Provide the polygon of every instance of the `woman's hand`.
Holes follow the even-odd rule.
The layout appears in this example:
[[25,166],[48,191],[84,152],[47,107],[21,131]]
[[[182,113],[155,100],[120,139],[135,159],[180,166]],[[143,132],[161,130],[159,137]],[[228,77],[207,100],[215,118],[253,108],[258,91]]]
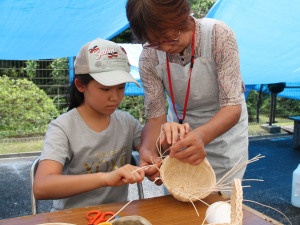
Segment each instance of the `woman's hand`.
[[[182,140],[189,131],[190,127],[188,123],[182,124],[172,122],[168,123],[164,123],[162,126],[163,131],[161,135],[160,144],[168,144],[168,146],[178,142],[178,140]],[[159,157],[158,153],[141,148],[139,152],[140,155],[139,159],[140,163],[140,167],[141,166],[155,165],[151,167],[146,169],[145,168],[145,173],[149,180],[154,181],[159,177],[160,177],[160,172],[158,168],[160,168],[161,164],[161,160]],[[157,185],[161,185],[162,181],[159,179],[154,183]],[[162,148],[167,150],[167,147]]]
[[240,117],[241,111],[241,105],[229,105],[221,108],[211,120],[199,127],[187,133],[183,139],[179,141],[169,148],[171,152],[170,157],[176,158],[181,161],[193,165],[197,165],[201,163],[207,155],[204,147],[213,140],[219,136],[226,132],[235,125],[238,121]]
[[169,145],[173,145],[177,143],[180,139],[181,141],[189,131],[190,129],[190,127],[188,123],[181,124],[174,122],[167,122],[162,125],[162,132],[160,144],[164,144],[166,140]]
[[[156,178],[160,177],[160,172],[158,169],[161,165],[161,159],[158,157],[158,153],[156,152],[149,151],[141,149],[139,153],[139,159],[140,167],[141,167],[152,165],[156,165],[145,169],[145,174],[149,180],[154,181],[155,181]],[[161,185],[163,183],[159,180],[158,180],[154,183],[157,185]]]
[[181,161],[181,162],[188,163],[192,165],[197,165],[201,163],[205,158],[207,154],[206,154],[204,146],[204,142],[202,138],[201,139],[201,135],[194,130],[193,130],[186,134],[184,138],[180,140],[175,144],[169,148],[170,150],[170,157],[175,158]]
[[128,183],[133,184],[139,182],[140,184],[143,180],[145,175],[144,169],[140,169],[140,167],[138,167],[128,164],[126,164],[126,165],[118,169],[111,172],[105,173],[105,175],[103,175],[103,179],[104,179],[107,186],[120,186]]

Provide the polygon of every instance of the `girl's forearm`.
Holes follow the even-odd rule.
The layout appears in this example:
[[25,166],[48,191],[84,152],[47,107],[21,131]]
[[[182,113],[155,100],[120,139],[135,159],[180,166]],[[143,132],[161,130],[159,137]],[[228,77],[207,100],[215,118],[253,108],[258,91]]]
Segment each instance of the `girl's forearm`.
[[85,192],[86,192],[102,187],[107,186],[105,179],[105,173],[93,173],[95,174],[73,175],[49,174],[38,180],[38,182],[35,182],[33,188],[35,197],[40,200],[51,199],[57,199],[69,197]]

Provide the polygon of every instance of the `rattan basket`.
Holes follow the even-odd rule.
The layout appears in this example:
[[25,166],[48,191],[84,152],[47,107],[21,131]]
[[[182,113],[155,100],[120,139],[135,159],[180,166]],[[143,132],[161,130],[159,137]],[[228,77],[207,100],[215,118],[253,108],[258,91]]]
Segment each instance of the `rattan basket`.
[[233,189],[231,199],[231,224],[236,225],[242,225],[243,215],[242,205],[243,199],[243,192],[242,188],[241,181],[240,179],[234,179],[233,185]]
[[206,158],[201,164],[195,166],[187,163],[183,163],[176,159],[167,156],[163,161],[162,165],[160,169],[160,173],[161,179],[168,191],[178,200],[184,202],[196,201],[204,198],[208,196],[212,191],[210,190],[216,186],[216,177],[214,171]]
[[55,222],[53,223],[49,223],[35,224],[38,225],[77,225],[75,224],[65,223]]
[[125,216],[123,217],[122,217],[118,219],[111,221],[110,222],[111,224],[116,225],[152,225],[151,223],[144,218],[140,216]]

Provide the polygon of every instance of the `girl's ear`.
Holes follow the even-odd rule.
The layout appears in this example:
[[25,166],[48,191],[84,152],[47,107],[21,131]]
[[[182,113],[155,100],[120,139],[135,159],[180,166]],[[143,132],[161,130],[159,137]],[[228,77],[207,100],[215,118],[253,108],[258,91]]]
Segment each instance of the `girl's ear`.
[[83,84],[82,83],[80,79],[76,78],[74,82],[76,87],[78,91],[83,93],[85,90],[85,85]]

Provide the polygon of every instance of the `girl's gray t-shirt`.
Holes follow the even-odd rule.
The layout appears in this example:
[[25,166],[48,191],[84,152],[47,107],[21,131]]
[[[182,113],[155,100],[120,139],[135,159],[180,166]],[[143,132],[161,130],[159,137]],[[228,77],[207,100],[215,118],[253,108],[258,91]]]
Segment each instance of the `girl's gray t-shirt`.
[[[96,132],[89,128],[80,115],[76,108],[75,108],[52,121],[49,125],[46,135],[40,160],[54,160],[60,163],[64,166],[63,170],[63,174],[73,175],[94,173],[99,172],[109,172],[130,163],[132,150],[141,143],[141,138],[142,126],[136,119],[127,112],[116,110],[111,116],[110,124],[104,131]],[[128,184],[121,186],[104,187],[77,195],[72,197],[56,200],[53,201],[53,207],[52,211],[109,203],[126,201],[128,193]]]

